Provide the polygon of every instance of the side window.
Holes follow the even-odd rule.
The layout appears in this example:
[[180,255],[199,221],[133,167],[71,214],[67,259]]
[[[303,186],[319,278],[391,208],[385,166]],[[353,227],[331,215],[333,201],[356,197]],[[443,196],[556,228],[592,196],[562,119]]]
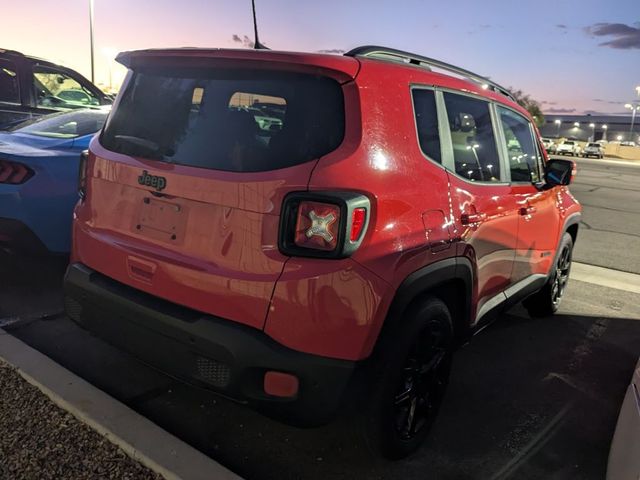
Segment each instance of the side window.
[[439,135],[437,110],[436,108],[435,91],[424,89],[414,89],[412,92],[418,139],[421,149],[426,156],[438,163],[441,163],[441,147]]
[[20,104],[19,85],[19,81],[15,65],[11,62],[4,60],[0,60],[0,102]]
[[37,66],[33,69],[34,84],[38,106],[49,108],[71,109],[99,105],[100,101],[88,90],[83,87],[78,81],[67,74],[52,68]]
[[529,121],[517,113],[502,107],[498,107],[498,112],[503,129],[507,146],[511,180],[515,182],[536,182],[540,181],[540,173],[538,167],[538,158],[539,154],[535,144],[532,129]]
[[489,103],[485,101],[451,93],[444,93],[444,98],[447,111],[451,134],[455,167],[455,173],[471,181],[498,182],[501,178],[500,162],[491,117]]

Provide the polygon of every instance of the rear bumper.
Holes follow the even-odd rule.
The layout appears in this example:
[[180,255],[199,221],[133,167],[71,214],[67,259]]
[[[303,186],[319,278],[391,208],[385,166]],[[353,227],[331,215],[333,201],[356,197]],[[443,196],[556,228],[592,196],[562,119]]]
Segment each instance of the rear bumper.
[[[65,309],[71,318],[100,337],[151,365],[181,380],[201,386],[248,405],[265,414],[295,425],[306,426],[320,425],[331,420],[341,403],[343,397],[354,376],[356,363],[301,353],[284,347],[259,330],[189,309],[142,292],[115,281],[78,263],[69,265],[65,278]],[[264,375],[268,370],[295,374],[299,380],[298,394],[292,398],[280,398],[266,394],[263,387]]]

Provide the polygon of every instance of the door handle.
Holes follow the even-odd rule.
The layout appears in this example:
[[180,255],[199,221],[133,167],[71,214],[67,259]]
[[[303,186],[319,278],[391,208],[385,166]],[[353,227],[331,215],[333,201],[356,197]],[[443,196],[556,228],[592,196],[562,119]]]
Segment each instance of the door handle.
[[521,207],[519,211],[520,215],[525,216],[531,215],[537,211],[536,207],[532,206],[528,206],[526,207]]
[[461,223],[464,225],[478,224],[486,220],[487,216],[485,213],[473,213],[471,214],[463,214],[461,217]]

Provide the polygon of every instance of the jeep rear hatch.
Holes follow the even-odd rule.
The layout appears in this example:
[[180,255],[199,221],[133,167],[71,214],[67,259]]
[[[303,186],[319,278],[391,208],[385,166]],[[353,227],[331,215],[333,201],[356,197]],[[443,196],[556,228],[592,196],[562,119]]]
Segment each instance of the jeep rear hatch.
[[[318,157],[339,154],[345,135],[345,101],[341,84],[356,74],[357,63],[354,59],[327,60],[325,56],[299,56],[307,61],[289,62],[296,56],[269,52],[183,51],[129,53],[119,58],[132,69],[98,142],[93,140],[88,164],[86,200],[77,210],[74,259],[121,282],[182,305],[259,328],[263,326],[273,288],[287,258],[278,251],[279,214],[285,194],[305,189]],[[338,64],[342,69],[328,68],[330,63]]]

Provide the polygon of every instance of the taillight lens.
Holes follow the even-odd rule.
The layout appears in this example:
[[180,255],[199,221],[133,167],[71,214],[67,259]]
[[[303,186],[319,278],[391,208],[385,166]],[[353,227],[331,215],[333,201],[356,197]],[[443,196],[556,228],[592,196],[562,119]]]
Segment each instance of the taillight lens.
[[24,183],[32,177],[34,173],[30,168],[20,163],[4,160],[0,160],[0,183],[5,184],[11,184],[15,185]]
[[81,153],[80,158],[79,164],[78,179],[78,193],[82,200],[85,198],[86,193],[87,173],[87,163],[89,154],[87,149]]
[[294,242],[298,247],[329,251],[335,251],[338,241],[340,222],[340,207],[337,205],[308,201],[301,201],[298,207],[298,211],[295,230]]
[[364,195],[348,192],[296,192],[288,195],[285,199],[281,216],[279,247],[281,252],[287,255],[328,258],[343,258],[353,254],[361,244],[367,229],[371,208],[369,199]]

